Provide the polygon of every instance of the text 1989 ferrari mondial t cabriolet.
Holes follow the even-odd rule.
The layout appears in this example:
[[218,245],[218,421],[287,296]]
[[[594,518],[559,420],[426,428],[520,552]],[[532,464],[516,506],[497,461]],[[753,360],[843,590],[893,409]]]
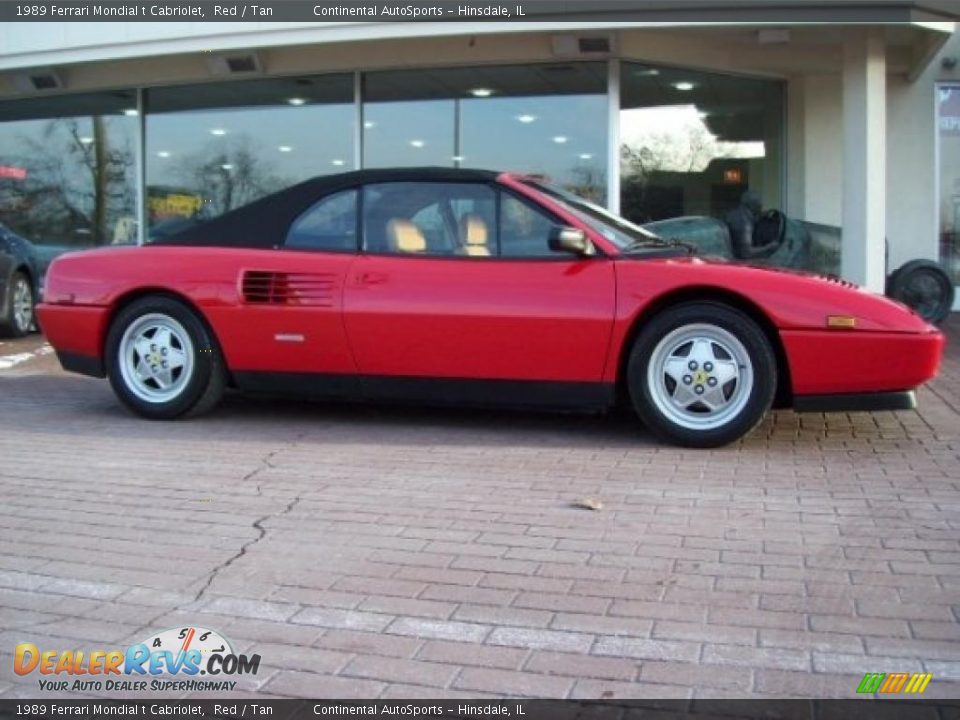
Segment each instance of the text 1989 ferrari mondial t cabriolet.
[[440,168],[361,171],[311,180],[142,247],[115,248],[63,255],[50,268],[38,316],[65,369],[109,379],[120,400],[144,417],[166,419],[209,411],[228,385],[251,392],[292,393],[298,397],[375,399],[601,410],[623,400],[661,437],[688,446],[716,446],[736,440],[757,425],[774,403],[802,410],[906,409],[915,406],[914,389],[936,374],[944,343],[942,335],[905,307],[842,281],[697,259],[687,246],[668,243],[581,199],[525,176]]

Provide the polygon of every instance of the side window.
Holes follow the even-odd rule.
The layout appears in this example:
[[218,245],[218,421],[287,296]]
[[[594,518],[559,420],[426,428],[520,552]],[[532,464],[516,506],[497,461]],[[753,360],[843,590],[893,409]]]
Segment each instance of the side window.
[[373,253],[389,253],[413,255],[486,257],[496,255],[496,193],[487,185],[472,183],[395,182],[369,185],[364,188],[363,209],[364,250]]
[[284,244],[285,248],[343,251],[355,250],[357,246],[357,209],[358,191],[351,189],[330,195],[320,200],[301,215],[293,222],[287,234]]
[[502,257],[554,257],[558,255],[549,249],[549,238],[552,230],[559,225],[553,218],[529,204],[505,192],[501,196],[500,221],[500,253]]

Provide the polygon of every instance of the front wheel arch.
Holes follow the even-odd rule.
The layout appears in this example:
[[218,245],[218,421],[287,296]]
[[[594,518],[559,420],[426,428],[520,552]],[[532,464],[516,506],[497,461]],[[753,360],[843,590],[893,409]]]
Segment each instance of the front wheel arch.
[[619,350],[616,381],[618,401],[629,405],[629,394],[627,388],[627,368],[632,348],[645,323],[657,315],[675,306],[690,302],[715,302],[729,306],[746,314],[757,324],[767,337],[773,351],[777,366],[777,387],[775,391],[774,408],[787,408],[793,405],[792,377],[786,353],[778,329],[762,309],[746,297],[725,289],[712,286],[703,286],[676,290],[657,297],[643,308],[634,318]]

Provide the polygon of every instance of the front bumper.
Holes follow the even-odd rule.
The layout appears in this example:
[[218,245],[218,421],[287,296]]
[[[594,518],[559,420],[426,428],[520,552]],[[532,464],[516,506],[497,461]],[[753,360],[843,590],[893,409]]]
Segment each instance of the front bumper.
[[933,328],[928,332],[887,332],[811,330],[781,330],[781,336],[789,365],[792,392],[796,403],[804,396],[887,394],[913,390],[935,377],[939,368],[945,344],[944,336]]

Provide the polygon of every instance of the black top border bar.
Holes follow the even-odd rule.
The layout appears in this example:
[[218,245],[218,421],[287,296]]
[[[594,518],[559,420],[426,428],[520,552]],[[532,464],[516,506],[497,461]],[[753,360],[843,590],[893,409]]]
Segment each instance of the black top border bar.
[[572,23],[603,22],[794,23],[894,23],[952,21],[960,18],[960,4],[953,0],[785,0],[672,0],[497,0],[348,0],[344,2],[317,0],[0,0],[0,22],[138,22],[252,22],[568,22]]

